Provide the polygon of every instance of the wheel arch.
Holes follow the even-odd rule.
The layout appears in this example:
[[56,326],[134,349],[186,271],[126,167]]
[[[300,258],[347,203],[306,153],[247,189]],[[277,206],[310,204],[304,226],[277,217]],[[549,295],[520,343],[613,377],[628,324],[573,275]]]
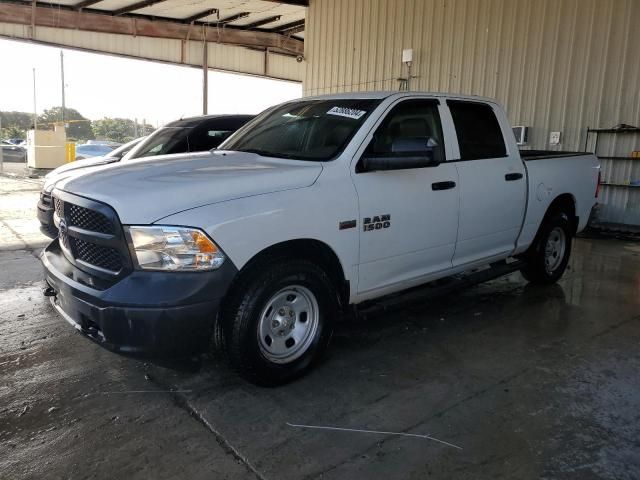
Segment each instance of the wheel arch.
[[564,193],[555,197],[548,207],[542,222],[547,220],[549,216],[555,213],[560,212],[566,213],[572,226],[572,235],[576,234],[579,222],[579,218],[576,214],[577,210],[576,199],[571,193]]
[[332,248],[324,242],[316,239],[306,238],[299,238],[285,241],[268,246],[256,254],[242,267],[238,273],[239,278],[245,277],[247,273],[267,262],[280,258],[292,258],[309,260],[321,267],[328,275],[336,290],[341,308],[348,306],[350,295],[350,286],[340,259]]

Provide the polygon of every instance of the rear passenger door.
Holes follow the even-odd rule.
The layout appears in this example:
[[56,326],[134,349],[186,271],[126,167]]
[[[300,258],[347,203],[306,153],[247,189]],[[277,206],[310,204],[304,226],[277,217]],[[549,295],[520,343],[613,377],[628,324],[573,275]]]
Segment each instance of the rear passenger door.
[[498,116],[491,104],[469,101],[447,100],[458,141],[460,158],[456,162],[459,181],[460,203],[459,228],[453,265],[458,266],[482,260],[492,260],[506,256],[513,250],[522,225],[526,201],[526,179],[524,166],[517,151],[510,151],[503,134],[510,126],[501,124],[499,118],[505,123],[504,115]]

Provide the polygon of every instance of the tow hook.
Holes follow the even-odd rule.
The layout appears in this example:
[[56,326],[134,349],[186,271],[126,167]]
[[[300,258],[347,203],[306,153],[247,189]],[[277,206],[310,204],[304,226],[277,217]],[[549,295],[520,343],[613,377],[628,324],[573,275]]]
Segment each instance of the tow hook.
[[46,297],[54,297],[58,294],[57,293],[51,286],[47,286],[43,291],[43,295]]

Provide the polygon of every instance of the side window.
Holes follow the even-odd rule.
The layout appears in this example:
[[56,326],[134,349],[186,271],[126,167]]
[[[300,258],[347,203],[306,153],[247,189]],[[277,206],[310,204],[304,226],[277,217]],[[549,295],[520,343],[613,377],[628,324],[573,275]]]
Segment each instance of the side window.
[[506,156],[506,147],[500,126],[493,110],[489,105],[481,103],[449,100],[447,103],[450,109],[458,138],[461,160],[469,160],[504,157]]
[[206,151],[217,147],[247,121],[243,118],[223,117],[208,120],[199,125],[192,130],[188,137],[189,145],[189,151]]
[[221,143],[229,137],[234,132],[229,130],[212,130],[208,131],[208,143],[209,149],[218,147]]
[[408,100],[400,103],[393,108],[376,131],[372,140],[365,152],[365,156],[394,157],[424,155],[439,161],[444,161],[444,144],[437,100]]

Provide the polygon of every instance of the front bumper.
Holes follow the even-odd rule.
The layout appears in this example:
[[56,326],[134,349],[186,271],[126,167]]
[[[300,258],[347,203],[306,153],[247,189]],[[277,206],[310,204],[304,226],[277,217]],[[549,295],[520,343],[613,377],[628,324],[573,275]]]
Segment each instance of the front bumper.
[[176,272],[134,271],[112,284],[105,284],[101,279],[95,279],[73,265],[63,256],[56,238],[41,254],[46,281],[50,288],[51,302],[58,312],[77,329],[95,341],[112,350],[136,353],[188,353],[202,351],[208,344],[220,303],[237,271],[228,258],[220,269],[209,272]]

